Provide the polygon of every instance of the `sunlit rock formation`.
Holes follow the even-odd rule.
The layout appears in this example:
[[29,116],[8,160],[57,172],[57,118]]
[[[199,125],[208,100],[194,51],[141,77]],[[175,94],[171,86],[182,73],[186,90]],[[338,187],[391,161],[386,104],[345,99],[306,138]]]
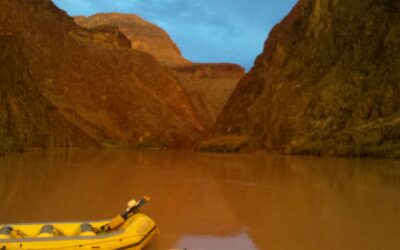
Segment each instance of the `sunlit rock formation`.
[[197,111],[200,115],[208,128],[212,127],[226,102],[236,86],[237,83],[244,74],[244,69],[238,65],[222,63],[192,63],[183,57],[179,49],[170,37],[164,30],[157,26],[144,20],[138,16],[131,14],[109,13],[103,13],[87,17],[81,16],[74,17],[76,23],[84,27],[94,29],[100,25],[117,26],[123,34],[131,40],[132,48],[147,52],[153,55],[169,70],[184,87],[187,92]]
[[265,44],[264,52],[258,57],[252,70],[241,80],[216,124],[213,137],[202,145],[202,149],[233,151],[244,149],[261,149],[289,153],[316,154],[393,157],[400,157],[400,3],[396,1],[380,0],[338,0],[334,1],[312,0],[301,0],[284,20],[274,28]]
[[7,0],[0,2],[0,37],[1,49],[0,90],[1,96],[0,141],[11,148],[15,148],[14,144],[30,147],[104,145],[108,146],[169,147],[184,147],[190,144],[204,131],[204,127],[184,89],[177,81],[152,55],[130,48],[130,41],[114,28],[105,26],[88,30],[76,25],[72,18],[58,8],[50,0]]
[[162,64],[178,64],[191,63],[183,57],[178,47],[164,30],[157,26],[144,20],[139,16],[132,14],[108,13],[102,13],[87,17],[81,16],[74,17],[76,23],[87,28],[95,28],[99,26],[116,26],[132,43],[132,48],[149,53],[156,57]]

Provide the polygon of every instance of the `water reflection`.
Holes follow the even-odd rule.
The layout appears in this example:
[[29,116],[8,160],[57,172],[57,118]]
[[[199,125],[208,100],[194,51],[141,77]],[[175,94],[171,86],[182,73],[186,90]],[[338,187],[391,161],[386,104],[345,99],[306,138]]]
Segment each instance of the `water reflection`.
[[400,249],[400,162],[395,160],[332,159],[305,157],[271,156],[262,154],[226,155],[185,152],[139,152],[124,150],[102,151],[55,151],[33,152],[22,155],[13,155],[0,158],[0,223],[100,219],[111,217],[120,212],[129,199],[147,194],[154,198],[145,209],[155,218],[162,232],[157,244],[158,249],[180,248],[197,249],[294,249],[298,250],[329,249]]
[[215,250],[227,249],[234,250],[254,250],[258,249],[254,244],[248,234],[243,233],[243,234],[236,235],[228,237],[203,236],[193,235],[186,235],[182,236],[181,240],[177,244],[177,248],[183,249],[189,245],[191,250],[201,250],[199,249]]

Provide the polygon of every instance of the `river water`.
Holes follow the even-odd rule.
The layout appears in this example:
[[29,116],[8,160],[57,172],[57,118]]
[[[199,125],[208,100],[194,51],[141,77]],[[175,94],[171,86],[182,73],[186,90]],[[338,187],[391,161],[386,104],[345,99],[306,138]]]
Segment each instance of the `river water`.
[[349,159],[298,157],[257,154],[212,154],[178,151],[159,151],[141,152],[126,150],[73,150],[69,151],[44,151],[4,156],[0,158],[0,224],[25,222],[95,220],[110,218],[123,211],[127,201],[147,194],[153,199],[142,209],[154,218],[160,228],[161,234],[153,245],[154,249],[170,249],[245,250],[260,249],[283,250],[396,250],[400,249],[400,160]]

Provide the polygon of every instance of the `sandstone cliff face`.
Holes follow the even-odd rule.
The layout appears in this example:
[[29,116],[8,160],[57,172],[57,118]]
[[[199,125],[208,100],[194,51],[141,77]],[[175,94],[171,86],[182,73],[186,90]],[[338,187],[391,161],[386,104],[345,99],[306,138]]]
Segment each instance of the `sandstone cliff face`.
[[107,28],[87,30],[76,25],[73,20],[48,0],[8,0],[0,2],[0,25],[2,49],[1,59],[2,67],[0,72],[3,113],[1,118],[2,136],[7,142],[14,138],[27,146],[52,146],[97,144],[108,145],[123,145],[169,147],[188,145],[202,132],[204,128],[183,88],[168,71],[163,68],[154,57],[146,53],[130,49],[125,38],[115,30]]
[[93,28],[104,25],[111,26],[116,26],[132,43],[132,48],[137,49],[152,54],[163,64],[181,64],[190,63],[181,54],[180,50],[165,31],[159,27],[144,20],[138,16],[133,14],[107,13],[103,14],[98,14],[88,17],[80,16],[74,17],[76,23],[87,28]]
[[104,13],[86,17],[79,16],[74,18],[76,23],[85,27],[94,29],[100,25],[107,25],[116,26],[131,40],[133,48],[152,54],[170,71],[183,86],[188,94],[203,122],[207,128],[211,128],[214,124],[223,107],[235,88],[237,83],[244,74],[244,69],[237,65],[222,63],[202,63],[193,63],[183,58],[178,48],[166,32],[157,26],[146,21],[135,15],[131,14],[110,13],[108,14]]
[[242,79],[215,126],[215,136],[210,143],[203,143],[204,148],[216,149],[216,143],[227,146],[231,137],[242,138],[236,146],[228,149],[237,150],[241,147],[253,148],[292,153],[303,153],[341,155],[362,155],[400,157],[400,151],[400,13],[400,5],[397,1],[381,0],[339,0],[333,1],[313,0],[301,0],[289,15],[278,25],[274,28],[266,42],[264,52],[258,57],[253,70]]

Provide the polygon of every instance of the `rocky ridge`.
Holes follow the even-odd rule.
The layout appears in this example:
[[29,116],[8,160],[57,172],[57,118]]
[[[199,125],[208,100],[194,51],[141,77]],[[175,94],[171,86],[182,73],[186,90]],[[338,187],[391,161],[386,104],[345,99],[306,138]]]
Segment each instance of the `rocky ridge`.
[[397,1],[377,0],[367,0],[363,1],[349,0],[326,1],[320,0],[300,0],[289,15],[273,29],[265,45],[264,52],[258,57],[252,70],[241,80],[218,120],[212,138],[202,144],[201,148],[205,150],[217,150],[234,151],[248,149],[261,149],[275,152],[345,156],[400,157],[400,70],[400,39],[400,5]]

